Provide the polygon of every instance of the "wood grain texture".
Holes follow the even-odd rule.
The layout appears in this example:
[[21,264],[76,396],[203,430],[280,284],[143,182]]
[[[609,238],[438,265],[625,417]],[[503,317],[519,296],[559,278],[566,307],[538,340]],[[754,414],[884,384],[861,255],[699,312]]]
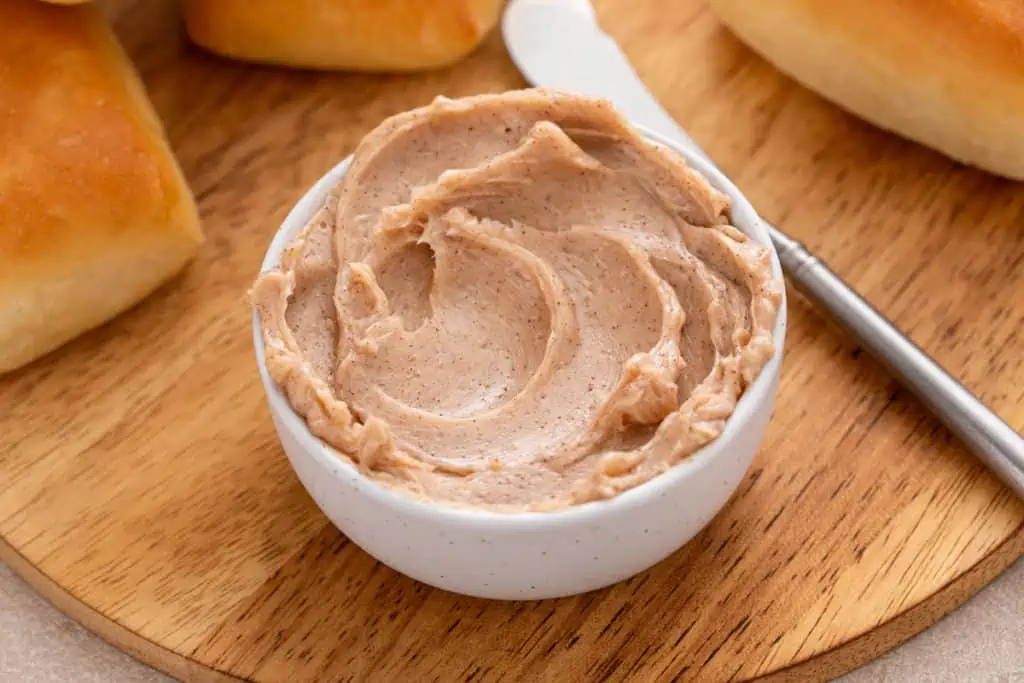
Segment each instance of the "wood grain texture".
[[[443,95],[456,96],[523,86],[496,35],[465,62],[443,72],[397,77],[292,72],[230,63],[187,45],[172,1],[108,4],[119,34],[136,61],[199,202],[208,240],[198,260],[180,277],[122,317],[0,382],[0,556],[58,605],[119,646],[180,678],[199,681],[430,680],[820,680],[851,668],[902,641],[950,611],[1024,552],[1024,509],[877,367],[793,295],[781,389],[772,425],[752,469],[729,505],[694,541],[656,568],[610,589],[566,599],[531,603],[488,602],[431,590],[376,563],[331,527],[303,491],[277,444],[256,373],[245,294],[271,236],[294,201],[382,118]],[[602,22],[620,41],[653,91],[768,217],[805,241],[1019,430],[1024,422],[1024,187],[983,175],[860,123],[790,82],[725,33],[699,0],[607,0],[597,3]]]

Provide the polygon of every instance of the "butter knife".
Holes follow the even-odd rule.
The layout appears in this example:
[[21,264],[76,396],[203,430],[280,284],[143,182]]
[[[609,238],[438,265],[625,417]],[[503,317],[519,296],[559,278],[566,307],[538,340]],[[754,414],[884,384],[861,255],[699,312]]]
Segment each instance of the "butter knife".
[[[884,366],[1021,499],[1024,500],[1024,439],[914,343],[800,243],[765,222],[785,273],[792,285],[821,310],[829,313],[836,323]],[[510,0],[502,20],[502,34],[511,58],[526,79],[533,85],[567,90],[607,98],[630,120],[673,139],[710,163],[714,163],[670,116],[646,88],[615,41],[600,28],[589,0]]]

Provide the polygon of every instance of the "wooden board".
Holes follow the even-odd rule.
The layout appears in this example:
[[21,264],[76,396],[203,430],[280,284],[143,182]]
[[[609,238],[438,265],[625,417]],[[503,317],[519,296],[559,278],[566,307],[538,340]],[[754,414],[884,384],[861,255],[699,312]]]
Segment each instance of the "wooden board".
[[[137,63],[199,201],[209,240],[195,265],[131,312],[0,383],[0,556],[54,602],[120,647],[181,678],[200,681],[427,680],[676,680],[820,679],[854,667],[927,626],[960,603],[1024,552],[1024,509],[874,364],[794,296],[779,402],[764,446],[734,499],[699,537],[658,567],[610,589],[568,599],[535,603],[486,602],[430,589],[377,564],[328,525],[294,477],[276,441],[257,377],[245,293],[270,238],[293,202],[383,117],[433,99],[523,86],[496,35],[462,65],[436,74],[394,77],[291,72],[228,63],[187,46],[172,1],[111,5],[117,29]],[[971,170],[858,122],[791,83],[729,36],[697,0],[607,0],[598,4],[602,21],[621,42],[652,89],[768,217],[807,242],[1018,429],[1024,424],[1024,188]]]

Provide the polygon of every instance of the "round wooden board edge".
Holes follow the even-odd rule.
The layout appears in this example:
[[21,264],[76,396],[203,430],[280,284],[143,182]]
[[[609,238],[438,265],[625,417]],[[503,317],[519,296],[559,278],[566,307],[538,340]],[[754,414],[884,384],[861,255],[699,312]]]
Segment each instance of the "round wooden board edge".
[[921,633],[960,607],[995,579],[1024,555],[1024,525],[1022,525],[984,557],[941,589],[885,622],[827,651],[756,679],[758,683],[793,683],[809,681],[828,681],[850,672],[872,661]]
[[[755,679],[762,683],[789,683],[801,681],[827,681],[860,667],[915,636],[961,606],[1024,555],[1024,524],[986,556],[936,593],[871,630],[816,656]],[[30,562],[4,539],[0,536],[0,560],[44,598],[62,612],[113,646],[145,664],[187,683],[246,683],[245,680],[215,669],[152,641],[126,628],[75,597]]]
[[0,536],[0,560],[45,599],[63,613],[111,645],[139,661],[176,679],[190,683],[246,683],[245,680],[211,668],[206,665],[154,642],[126,628],[77,598],[40,570]]

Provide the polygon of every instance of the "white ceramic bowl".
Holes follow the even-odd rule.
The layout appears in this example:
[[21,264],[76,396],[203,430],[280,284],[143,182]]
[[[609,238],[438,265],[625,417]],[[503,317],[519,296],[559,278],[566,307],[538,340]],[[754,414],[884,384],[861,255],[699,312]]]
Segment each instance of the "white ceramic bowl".
[[[446,507],[415,500],[368,479],[357,468],[312,434],[267,373],[258,321],[254,314],[254,340],[260,373],[279,438],[300,480],[325,515],[354,542],[385,565],[425,583],[454,592],[495,599],[535,599],[571,595],[607,586],[643,571],[670,555],[691,539],[718,513],[744,476],[763,437],[771,412],[778,382],[786,325],[784,299],[775,328],[776,353],[741,399],[721,436],[686,460],[648,482],[608,500],[588,503],[564,510],[512,514]],[[275,267],[285,246],[321,207],[330,189],[343,177],[351,159],[345,159],[314,185],[291,211],[272,242],[263,264],[263,271]],[[771,247],[770,239],[753,208],[730,181],[705,162],[658,135],[645,133],[649,138],[679,152],[716,187],[731,197],[733,224],[758,241]],[[781,282],[782,274],[773,249],[773,270]]]

